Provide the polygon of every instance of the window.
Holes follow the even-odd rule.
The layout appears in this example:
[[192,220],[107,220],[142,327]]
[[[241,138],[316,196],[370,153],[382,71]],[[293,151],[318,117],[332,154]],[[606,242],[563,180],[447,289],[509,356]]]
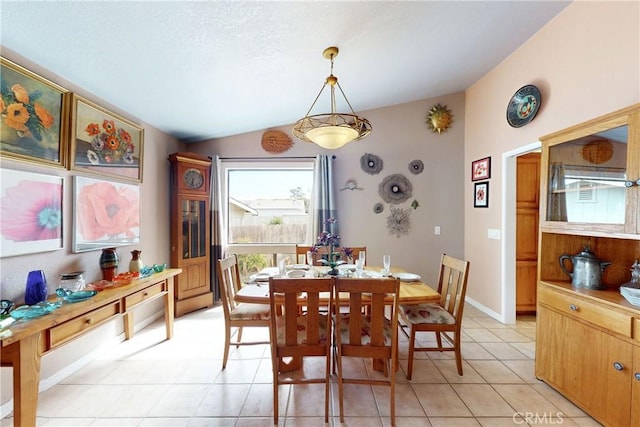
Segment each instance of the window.
[[241,273],[245,275],[255,272],[266,266],[275,266],[279,257],[289,257],[289,263],[298,263],[294,259],[295,245],[310,242],[311,220],[311,198],[313,187],[314,163],[313,159],[305,160],[297,159],[290,161],[275,160],[245,161],[223,161],[221,178],[223,207],[227,244],[227,252],[238,254]]

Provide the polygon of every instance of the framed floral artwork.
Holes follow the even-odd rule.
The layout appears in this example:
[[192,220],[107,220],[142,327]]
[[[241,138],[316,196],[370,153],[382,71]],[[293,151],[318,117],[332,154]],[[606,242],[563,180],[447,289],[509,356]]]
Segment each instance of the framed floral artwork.
[[54,176],[8,169],[0,169],[0,257],[6,257],[57,250],[63,248],[62,220],[63,198],[63,178]]
[[100,106],[73,93],[71,103],[71,137],[70,164],[72,169],[101,175],[142,182],[143,151],[144,129],[136,124],[107,110]]
[[476,181],[488,179],[490,178],[491,170],[491,157],[485,157],[487,158],[480,159],[472,162],[472,169],[471,173],[472,181]]
[[73,221],[73,252],[81,252],[140,243],[140,189],[139,185],[120,183],[80,176],[74,176]]
[[488,208],[489,192],[489,182],[480,182],[474,184],[474,208]]
[[70,95],[69,91],[0,56],[0,155],[28,162],[42,163],[51,166],[67,167],[67,160],[68,103]]

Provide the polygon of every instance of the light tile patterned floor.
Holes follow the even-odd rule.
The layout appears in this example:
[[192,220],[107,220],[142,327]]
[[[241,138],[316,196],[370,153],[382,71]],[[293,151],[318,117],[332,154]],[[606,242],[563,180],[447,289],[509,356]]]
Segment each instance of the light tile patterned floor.
[[[221,307],[191,313],[175,320],[175,339],[165,341],[163,322],[159,320],[60,383],[40,395],[38,410],[38,426],[199,426],[272,427],[272,397],[270,352],[267,345],[232,348],[226,370],[221,371],[223,348],[223,317]],[[516,325],[503,325],[467,304],[465,316],[463,342],[464,376],[458,376],[452,353],[417,353],[412,382],[405,378],[407,341],[401,333],[401,369],[397,375],[396,406],[398,427],[449,426],[519,426],[532,425],[599,426],[593,419],[534,376],[535,316],[519,317]],[[280,395],[280,426],[293,427],[324,426],[322,385],[281,386]],[[346,385],[345,418],[344,426],[352,427],[389,426],[388,387]],[[330,425],[340,426],[337,399],[337,388],[332,383],[332,403],[330,409]],[[266,338],[267,331],[254,329],[244,331],[245,337]],[[344,364],[349,369],[366,370],[370,361]],[[305,362],[305,370],[322,368],[314,360]],[[10,416],[2,420],[1,427],[11,426],[13,420]],[[427,333],[425,340],[434,338]]]

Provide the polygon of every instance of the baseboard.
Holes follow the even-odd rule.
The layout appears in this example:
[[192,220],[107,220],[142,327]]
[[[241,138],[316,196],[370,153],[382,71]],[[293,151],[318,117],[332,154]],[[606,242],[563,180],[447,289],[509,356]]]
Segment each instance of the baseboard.
[[504,316],[492,310],[480,303],[471,298],[465,297],[465,302],[470,304],[485,314],[501,322],[507,324],[506,320]]

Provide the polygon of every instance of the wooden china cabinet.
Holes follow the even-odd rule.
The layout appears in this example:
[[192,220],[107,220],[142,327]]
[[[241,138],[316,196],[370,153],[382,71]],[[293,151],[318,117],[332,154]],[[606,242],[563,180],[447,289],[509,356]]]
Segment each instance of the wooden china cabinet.
[[175,298],[175,315],[180,316],[186,313],[213,305],[213,293],[211,289],[210,278],[210,176],[211,159],[193,153],[180,152],[169,155],[171,166],[170,180],[171,194],[171,267],[182,269],[182,273],[175,278],[176,285]]
[[[640,307],[632,304],[620,295],[619,288],[631,279],[631,266],[640,256],[640,103],[541,138],[542,144],[540,227],[538,258],[538,287],[535,373],[537,377],[553,387],[597,420],[607,426],[640,426]],[[587,246],[600,259],[611,263],[602,273],[602,289],[572,286],[570,277],[561,269],[559,257],[564,254],[572,256],[579,253]]]

